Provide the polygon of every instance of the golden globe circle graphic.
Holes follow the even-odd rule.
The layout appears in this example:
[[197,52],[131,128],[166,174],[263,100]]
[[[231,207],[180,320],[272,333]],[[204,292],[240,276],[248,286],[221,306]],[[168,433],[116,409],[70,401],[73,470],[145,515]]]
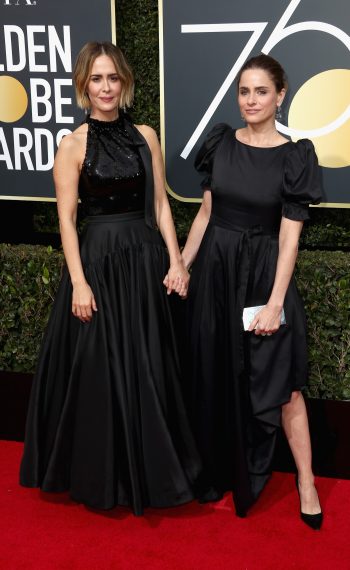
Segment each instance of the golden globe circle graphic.
[[[350,70],[344,69],[332,69],[316,75],[303,84],[295,95],[290,106],[288,118],[288,127],[293,129],[308,130],[318,129],[333,122],[345,112],[350,103]],[[350,118],[334,130],[321,136],[309,137],[314,144],[320,165],[329,168],[342,168],[350,165]],[[301,137],[292,137],[293,141]]]
[[25,89],[21,83],[16,79],[10,76],[0,76],[0,121],[3,122],[9,123],[17,121],[25,114],[28,104],[28,97]]

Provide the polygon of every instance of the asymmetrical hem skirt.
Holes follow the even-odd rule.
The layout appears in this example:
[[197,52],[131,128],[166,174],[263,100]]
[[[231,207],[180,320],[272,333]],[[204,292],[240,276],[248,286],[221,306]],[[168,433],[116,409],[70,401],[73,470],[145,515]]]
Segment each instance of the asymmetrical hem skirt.
[[187,370],[188,398],[193,430],[204,465],[203,477],[209,490],[214,488],[219,496],[226,491],[232,491],[237,514],[244,515],[256,500],[270,476],[277,432],[281,422],[281,406],[289,401],[294,390],[299,390],[307,384],[307,367],[306,323],[304,309],[293,278],[288,288],[284,305],[287,323],[271,336],[258,336],[251,332],[244,332],[242,320],[243,308],[267,304],[274,280],[278,255],[278,235],[266,233],[260,228],[239,228],[212,215],[192,270],[188,299]]

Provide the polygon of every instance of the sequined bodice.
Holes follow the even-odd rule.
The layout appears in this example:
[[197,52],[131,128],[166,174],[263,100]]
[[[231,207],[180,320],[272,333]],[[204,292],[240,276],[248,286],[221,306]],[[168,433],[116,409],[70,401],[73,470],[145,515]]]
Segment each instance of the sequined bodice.
[[79,181],[79,194],[85,213],[89,215],[111,214],[144,210],[145,204],[145,173],[143,164],[138,150],[125,127],[125,120],[122,114],[117,120],[108,122],[101,121],[88,117],[87,121],[88,125],[86,155],[83,163]]

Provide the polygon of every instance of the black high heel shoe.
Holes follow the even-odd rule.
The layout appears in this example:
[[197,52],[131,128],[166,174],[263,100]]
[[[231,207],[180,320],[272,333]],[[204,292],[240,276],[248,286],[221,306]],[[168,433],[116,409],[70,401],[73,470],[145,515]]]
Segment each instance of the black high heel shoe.
[[295,479],[295,481],[299,497],[300,503],[300,516],[303,522],[307,525],[314,530],[320,530],[322,525],[323,519],[323,514],[322,509],[320,513],[314,514],[307,514],[302,512],[301,509],[301,503],[299,487],[298,482],[298,477],[296,474]]

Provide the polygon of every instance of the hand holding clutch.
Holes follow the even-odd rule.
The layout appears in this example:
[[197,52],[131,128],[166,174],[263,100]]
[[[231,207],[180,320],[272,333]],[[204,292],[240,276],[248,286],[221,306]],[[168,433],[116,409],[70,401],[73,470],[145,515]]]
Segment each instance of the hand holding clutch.
[[[248,330],[250,325],[256,316],[266,305],[260,305],[262,306],[246,307],[243,310],[243,317],[242,315],[244,331]],[[280,324],[285,326],[286,322],[286,321],[284,309],[282,309],[281,317],[281,321]]]

